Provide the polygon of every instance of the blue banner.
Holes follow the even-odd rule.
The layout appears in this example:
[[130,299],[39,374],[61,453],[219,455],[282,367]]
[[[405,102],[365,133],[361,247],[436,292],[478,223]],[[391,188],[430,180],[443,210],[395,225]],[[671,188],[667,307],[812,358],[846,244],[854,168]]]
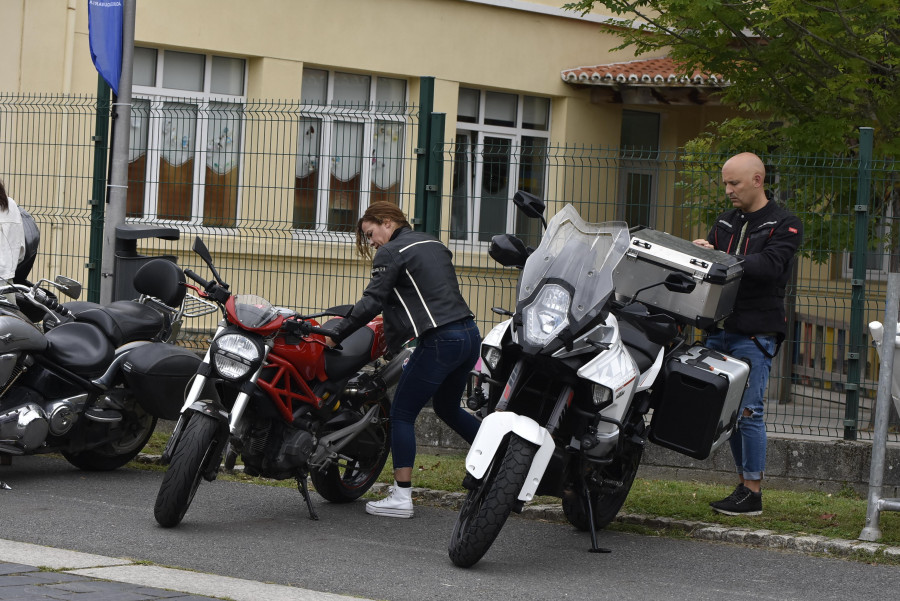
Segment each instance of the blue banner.
[[94,64],[99,73],[110,86],[114,93],[118,95],[118,89],[121,72],[123,35],[123,0],[88,0],[89,38],[91,57]]

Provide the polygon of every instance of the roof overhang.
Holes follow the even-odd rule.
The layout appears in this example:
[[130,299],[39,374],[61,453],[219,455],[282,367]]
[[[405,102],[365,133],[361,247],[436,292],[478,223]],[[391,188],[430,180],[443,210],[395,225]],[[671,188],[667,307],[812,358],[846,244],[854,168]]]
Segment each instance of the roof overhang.
[[591,88],[591,102],[599,104],[615,103],[645,105],[721,105],[720,94],[730,83],[720,76],[705,74],[696,70],[689,73],[670,58],[665,57],[566,69],[561,72],[561,78],[568,84],[578,88]]

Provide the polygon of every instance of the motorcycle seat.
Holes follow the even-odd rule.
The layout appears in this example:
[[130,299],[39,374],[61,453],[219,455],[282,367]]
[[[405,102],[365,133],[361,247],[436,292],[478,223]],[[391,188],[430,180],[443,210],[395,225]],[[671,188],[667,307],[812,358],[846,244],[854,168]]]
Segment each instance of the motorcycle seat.
[[640,373],[643,373],[650,369],[656,360],[662,347],[661,345],[651,342],[644,333],[634,326],[624,321],[620,321],[619,326],[620,334],[623,342],[630,355],[635,362]]
[[48,331],[45,335],[48,342],[48,348],[42,355],[49,361],[85,378],[93,378],[102,375],[113,361],[115,349],[105,335],[95,326],[87,323],[69,322],[60,325]]
[[325,371],[329,379],[338,380],[352,375],[372,360],[371,353],[374,340],[374,332],[368,327],[361,327],[341,342],[342,350],[325,349]]
[[108,305],[103,305],[86,301],[71,301],[63,305],[74,314],[76,321],[95,325],[107,335],[115,347],[131,342],[141,340],[152,340],[159,334],[165,323],[163,315],[158,311],[146,305],[133,301],[116,301]]

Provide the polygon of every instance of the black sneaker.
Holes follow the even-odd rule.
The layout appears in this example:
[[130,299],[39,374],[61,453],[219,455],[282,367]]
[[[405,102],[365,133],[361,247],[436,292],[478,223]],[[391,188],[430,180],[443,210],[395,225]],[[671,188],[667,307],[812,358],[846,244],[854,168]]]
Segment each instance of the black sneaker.
[[726,498],[709,504],[715,512],[735,516],[740,515],[753,516],[762,514],[762,492],[755,493],[742,484],[739,484],[735,490]]

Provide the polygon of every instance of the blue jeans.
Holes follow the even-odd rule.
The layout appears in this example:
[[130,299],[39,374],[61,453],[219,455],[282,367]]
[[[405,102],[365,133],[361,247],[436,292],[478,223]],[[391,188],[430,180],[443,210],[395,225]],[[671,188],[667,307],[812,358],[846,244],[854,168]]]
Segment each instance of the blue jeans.
[[392,432],[392,451],[394,468],[413,467],[416,452],[415,421],[425,404],[431,399],[435,414],[471,445],[480,425],[476,418],[461,407],[461,399],[469,373],[478,359],[481,339],[479,330],[473,318],[468,318],[427,331],[420,336],[416,347],[402,373],[394,398],[391,410]]
[[[756,343],[747,335],[719,331],[708,336],[705,343],[708,348],[719,351],[739,359],[747,359],[751,365],[747,386],[740,407],[736,428],[729,441],[737,470],[745,480],[761,480],[765,469],[766,449],[767,442],[764,415],[765,396],[771,365],[771,358],[765,355]],[[756,339],[770,355],[776,351],[776,336],[757,335]]]

